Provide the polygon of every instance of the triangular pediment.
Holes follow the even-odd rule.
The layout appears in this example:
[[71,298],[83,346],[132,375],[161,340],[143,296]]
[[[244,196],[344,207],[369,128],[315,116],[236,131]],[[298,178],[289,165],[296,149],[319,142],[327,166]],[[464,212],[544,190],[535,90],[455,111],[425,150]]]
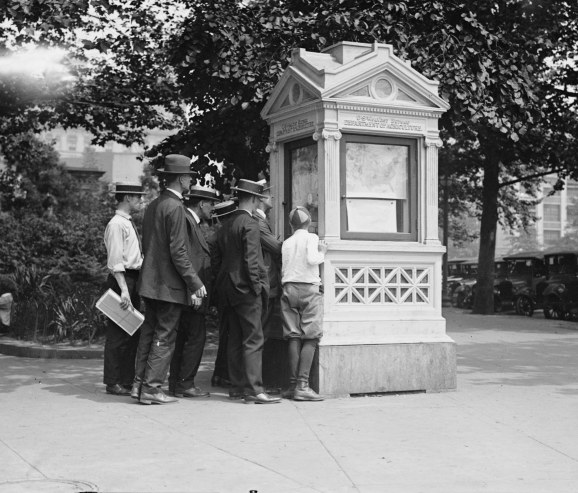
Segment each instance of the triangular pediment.
[[412,87],[406,82],[395,76],[389,71],[381,71],[373,75],[348,86],[342,84],[338,87],[325,92],[323,96],[327,98],[358,100],[361,102],[384,103],[395,105],[408,106],[414,106],[434,108],[438,107],[437,101],[435,101],[440,98],[428,92],[420,91],[419,87]]
[[309,102],[320,98],[319,89],[313,86],[303,79],[294,74],[291,70],[286,70],[285,74],[286,76],[283,84],[278,83],[268,102],[269,112],[274,113],[289,108],[298,106],[305,103]]

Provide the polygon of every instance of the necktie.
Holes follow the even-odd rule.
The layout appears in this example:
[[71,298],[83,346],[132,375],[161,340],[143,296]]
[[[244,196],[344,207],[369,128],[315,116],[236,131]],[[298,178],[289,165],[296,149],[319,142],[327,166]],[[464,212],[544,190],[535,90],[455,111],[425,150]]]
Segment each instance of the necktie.
[[132,226],[137,238],[141,255],[142,257],[143,253],[142,244],[141,239],[139,235],[132,217],[129,220]]

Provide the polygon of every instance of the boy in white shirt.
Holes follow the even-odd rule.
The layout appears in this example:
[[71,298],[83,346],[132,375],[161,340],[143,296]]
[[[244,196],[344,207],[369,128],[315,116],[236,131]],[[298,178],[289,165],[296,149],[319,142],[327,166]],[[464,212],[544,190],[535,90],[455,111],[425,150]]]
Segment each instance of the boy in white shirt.
[[303,401],[318,401],[324,399],[309,387],[309,376],[316,348],[322,336],[322,296],[319,290],[321,282],[319,274],[319,264],[323,263],[328,245],[316,235],[307,231],[312,217],[304,207],[297,207],[290,212],[289,219],[294,234],[282,243],[282,277],[283,293],[281,299],[281,309],[283,321],[284,336],[288,341],[288,350],[290,373],[290,389],[282,393],[283,397]]

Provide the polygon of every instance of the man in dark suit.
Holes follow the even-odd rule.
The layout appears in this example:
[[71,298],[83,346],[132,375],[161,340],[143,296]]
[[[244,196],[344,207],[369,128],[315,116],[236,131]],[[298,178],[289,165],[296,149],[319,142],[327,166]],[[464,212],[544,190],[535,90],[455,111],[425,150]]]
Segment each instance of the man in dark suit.
[[[169,392],[176,397],[194,398],[199,397],[208,397],[210,393],[195,386],[195,377],[200,365],[206,339],[205,315],[210,304],[208,296],[203,299],[200,307],[187,307],[184,311],[180,322],[176,340],[175,349],[171,362],[169,378]],[[207,293],[211,293],[211,263],[209,246],[200,226],[201,221],[210,221],[214,204],[218,199],[215,189],[194,185],[188,192],[183,194],[187,213],[187,220],[191,234],[189,245],[189,257],[197,274],[207,289]]]
[[263,196],[263,186],[255,182],[243,179],[232,189],[237,191],[239,199],[238,210],[232,213],[230,218],[218,232],[215,253],[215,262],[219,269],[217,280],[219,295],[226,305],[229,324],[228,359],[230,380],[232,385],[229,395],[232,399],[244,398],[246,403],[270,404],[280,402],[279,398],[272,397],[265,393],[262,384],[262,354],[264,341],[261,322],[262,311],[268,300],[268,280],[261,249],[259,226],[253,215],[259,201]]
[[202,299],[206,294],[206,288],[193,267],[189,254],[189,241],[190,233],[187,226],[186,211],[182,201],[182,192],[189,189],[191,181],[190,157],[172,154],[165,157],[164,167],[157,171],[165,179],[166,187],[161,193],[148,207],[145,213],[143,223],[143,243],[144,259],[139,280],[139,293],[145,301],[145,321],[142,326],[137,356],[135,383],[131,396],[137,396],[141,404],[164,404],[178,400],[168,396],[160,389],[167,375],[174,347],[177,330],[183,309],[187,306],[200,306]]
[[272,208],[272,198],[270,192],[270,188],[266,187],[266,182],[263,180],[258,182],[264,186],[264,193],[265,197],[260,200],[255,212],[254,217],[258,220],[260,232],[260,239],[265,267],[268,273],[269,287],[269,295],[267,309],[263,309],[263,331],[265,340],[273,336],[282,337],[282,323],[280,317],[280,297],[281,293],[280,284],[280,271],[282,242],[274,235],[271,227],[268,221],[267,215]]

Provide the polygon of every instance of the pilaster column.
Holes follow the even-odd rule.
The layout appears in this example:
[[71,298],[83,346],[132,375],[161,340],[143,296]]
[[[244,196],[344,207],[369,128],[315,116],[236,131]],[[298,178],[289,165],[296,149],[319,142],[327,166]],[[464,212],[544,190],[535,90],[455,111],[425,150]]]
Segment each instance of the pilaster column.
[[320,230],[320,236],[330,240],[340,238],[340,164],[339,159],[340,155],[339,151],[340,147],[339,141],[342,136],[341,132],[337,129],[332,129],[324,128],[316,131],[313,135],[313,139],[319,143],[319,163],[318,163],[320,186],[323,187],[322,194],[323,200],[320,200],[320,213],[323,219]]
[[425,224],[426,228],[425,235],[425,244],[437,245],[441,244],[439,237],[438,224],[438,150],[442,145],[442,141],[438,137],[434,138],[427,137],[425,140],[426,154],[426,160],[425,165],[426,169],[425,203],[426,219]]
[[279,145],[276,140],[271,139],[265,149],[268,154],[269,152],[269,166],[271,193],[274,198],[272,202],[273,207],[272,214],[270,213],[270,219],[272,228],[277,236],[284,230],[284,217],[283,198],[284,192],[282,180],[280,153]]

